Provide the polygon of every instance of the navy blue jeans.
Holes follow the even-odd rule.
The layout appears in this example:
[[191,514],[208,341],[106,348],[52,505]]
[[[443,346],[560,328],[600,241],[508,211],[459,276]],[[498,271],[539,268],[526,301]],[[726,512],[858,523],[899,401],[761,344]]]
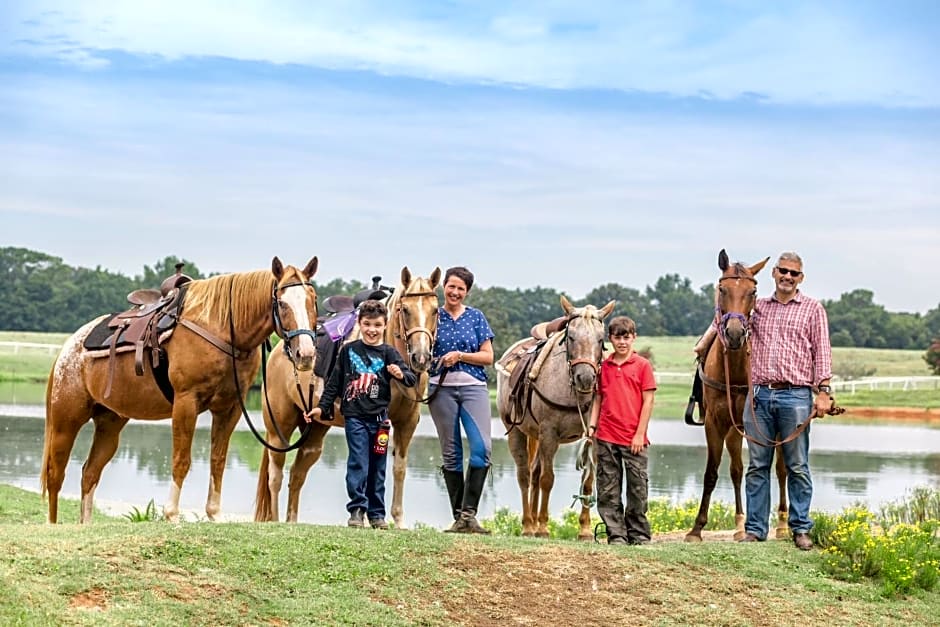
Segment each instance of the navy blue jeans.
[[[746,404],[744,419],[745,433],[759,442],[785,439],[801,424],[808,420],[813,407],[813,399],[810,387],[802,388],[771,390],[765,386],[754,386],[754,411]],[[813,491],[812,479],[809,466],[809,447],[810,425],[795,439],[783,445],[783,455],[787,469],[787,488],[789,503],[788,521],[792,533],[809,532],[813,525],[809,515]],[[770,493],[772,462],[775,447],[761,445],[748,440],[749,463],[746,475],[746,531],[764,540],[768,535],[771,502]]]
[[384,416],[370,417],[345,416],[345,433],[348,450],[346,485],[348,497],[347,511],[351,512],[356,508],[366,509],[368,520],[385,519],[386,514],[385,503],[385,486],[387,454],[378,455],[372,451],[375,438]]

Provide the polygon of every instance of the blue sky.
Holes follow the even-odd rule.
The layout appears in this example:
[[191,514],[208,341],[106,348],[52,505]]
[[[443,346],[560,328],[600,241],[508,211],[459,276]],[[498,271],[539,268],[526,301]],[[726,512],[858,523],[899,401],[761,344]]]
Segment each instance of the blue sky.
[[[687,276],[697,286],[715,281],[718,249],[747,262],[795,249],[805,260],[805,292],[824,299],[864,287],[891,311],[925,311],[940,305],[940,175],[940,2],[385,2],[141,1],[135,2],[15,0],[0,7],[0,246],[24,246],[62,257],[66,263],[134,274],[170,254],[194,260],[204,272],[266,268],[275,254],[295,266],[318,254],[321,280],[398,276],[403,264],[426,276],[435,266],[468,265],[482,286],[554,287],[576,298],[609,281],[642,289],[667,272]],[[764,295],[773,287],[768,273],[759,287]],[[115,232],[138,233],[140,239],[112,238]]]

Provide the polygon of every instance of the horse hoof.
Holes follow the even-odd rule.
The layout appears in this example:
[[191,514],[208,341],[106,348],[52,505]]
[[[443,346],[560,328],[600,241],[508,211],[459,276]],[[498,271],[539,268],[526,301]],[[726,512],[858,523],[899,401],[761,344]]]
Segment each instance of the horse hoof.
[[580,532],[577,538],[578,541],[588,542],[592,542],[594,541],[594,537],[593,533],[589,533],[585,534]]
[[736,543],[740,541],[745,537],[746,533],[746,532],[742,530],[736,530],[734,534],[733,535],[733,539]]
[[536,533],[531,531],[523,531],[522,536],[523,537],[536,537]]
[[536,532],[535,536],[539,538],[546,539],[550,537],[550,535],[548,531],[540,531]]
[[789,529],[776,529],[776,539],[781,540],[786,540],[790,539],[790,533]]
[[688,543],[702,543],[702,538],[700,535],[689,533],[684,537],[684,541]]

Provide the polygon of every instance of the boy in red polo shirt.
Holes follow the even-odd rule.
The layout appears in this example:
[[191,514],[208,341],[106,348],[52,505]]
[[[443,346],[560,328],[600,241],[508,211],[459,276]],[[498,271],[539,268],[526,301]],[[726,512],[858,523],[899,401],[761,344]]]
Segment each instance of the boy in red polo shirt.
[[[647,429],[653,407],[656,384],[650,362],[634,352],[633,347],[636,337],[636,327],[633,320],[625,316],[617,316],[609,322],[608,335],[614,351],[601,365],[597,388],[597,396],[592,406],[590,433],[595,439],[597,448],[597,487],[598,511],[606,526],[609,544],[647,544],[651,538],[650,524],[646,516],[648,505],[648,482]],[[622,500],[624,478],[626,478],[626,508]]]

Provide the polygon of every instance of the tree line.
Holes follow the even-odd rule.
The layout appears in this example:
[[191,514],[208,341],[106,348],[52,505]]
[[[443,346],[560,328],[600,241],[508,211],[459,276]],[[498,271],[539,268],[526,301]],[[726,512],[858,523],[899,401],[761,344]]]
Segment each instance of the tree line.
[[[163,279],[174,273],[176,262],[186,263],[184,271],[193,278],[206,278],[194,262],[171,256],[143,268],[140,274],[130,277],[98,267],[94,269],[69,266],[58,257],[24,248],[0,247],[0,330],[71,332],[102,313],[119,311],[127,307],[126,295],[133,289],[158,287]],[[613,283],[597,286],[581,299],[569,298],[576,305],[593,304],[599,307],[611,300],[618,301],[613,315],[628,315],[636,321],[641,336],[693,336],[702,333],[714,315],[713,283],[695,287],[689,279],[676,274],[665,274],[642,290]],[[836,346],[927,350],[940,335],[940,304],[926,314],[887,311],[875,302],[872,290],[857,289],[843,294],[838,300],[823,300],[829,316],[832,343]],[[470,292],[466,302],[484,311],[496,335],[495,346],[498,355],[514,341],[528,334],[534,324],[560,316],[559,291],[546,287],[527,288],[477,287]],[[336,278],[328,282],[315,282],[320,300],[334,294],[353,294],[367,287],[362,281]],[[387,280],[386,284],[397,284],[397,274]]]

